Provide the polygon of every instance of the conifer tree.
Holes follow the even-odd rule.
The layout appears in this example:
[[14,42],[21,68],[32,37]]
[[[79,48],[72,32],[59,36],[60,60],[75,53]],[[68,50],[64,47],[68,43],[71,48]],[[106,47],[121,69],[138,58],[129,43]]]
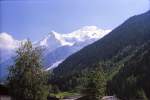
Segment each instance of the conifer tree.
[[34,47],[32,45],[31,41],[28,40],[28,41],[21,45],[19,49],[16,52],[17,55],[13,65],[10,67],[9,72],[8,80],[9,84],[8,83],[10,90],[11,96],[12,96],[14,100],[46,100],[48,92],[46,84],[47,84],[47,73],[42,70],[41,55],[42,53],[40,48]]

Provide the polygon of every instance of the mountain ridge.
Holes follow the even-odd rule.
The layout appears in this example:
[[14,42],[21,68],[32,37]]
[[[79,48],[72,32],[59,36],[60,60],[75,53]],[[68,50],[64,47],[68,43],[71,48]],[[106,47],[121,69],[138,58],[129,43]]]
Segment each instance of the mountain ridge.
[[[130,18],[121,25],[112,31],[101,39],[92,44],[87,46],[76,53],[70,56],[65,60],[55,69],[54,68],[54,73],[59,73],[59,75],[61,75],[65,74],[66,71],[70,71],[73,69],[80,69],[80,70],[85,68],[88,66],[92,66],[93,63],[96,63],[101,60],[106,60],[112,58],[112,56],[116,55],[117,53],[125,47],[130,45],[132,46],[136,46],[140,45],[146,41],[150,39],[150,21],[149,23],[150,17],[150,12],[146,12],[146,13],[139,15],[134,16]],[[147,22],[146,24],[144,23]]]

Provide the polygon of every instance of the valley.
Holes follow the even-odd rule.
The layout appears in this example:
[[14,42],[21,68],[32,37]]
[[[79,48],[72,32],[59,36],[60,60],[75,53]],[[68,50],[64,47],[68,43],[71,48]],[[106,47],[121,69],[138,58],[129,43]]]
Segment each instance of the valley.
[[[37,1],[31,0],[13,1],[0,1],[2,14],[1,22],[2,20],[2,26],[0,32],[0,100],[26,100],[150,100],[150,25],[150,10],[144,11],[146,7],[145,6],[142,0],[137,1],[110,1],[108,2],[95,0],[91,1],[84,1],[79,0],[66,2],[65,0],[57,2],[48,0],[43,2],[42,0]],[[144,7],[143,10],[139,7]]]

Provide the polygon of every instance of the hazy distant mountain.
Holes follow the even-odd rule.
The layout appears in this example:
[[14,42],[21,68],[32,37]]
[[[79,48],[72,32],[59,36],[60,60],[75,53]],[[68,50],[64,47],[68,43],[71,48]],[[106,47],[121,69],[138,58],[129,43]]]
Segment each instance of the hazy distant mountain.
[[[106,34],[110,32],[110,30],[104,30],[100,29],[95,26],[86,26],[78,30],[74,31],[70,33],[62,34],[63,33],[58,33],[54,31],[51,32],[42,39],[38,41],[33,43],[34,46],[39,46],[43,48],[44,48],[43,55],[43,63],[45,67],[45,68],[50,69],[51,66],[54,67],[58,64],[55,64],[59,62],[59,63],[69,56],[75,52],[79,50],[85,46],[92,43],[106,35]],[[11,57],[15,56],[15,50],[19,47],[20,43],[25,41],[27,40],[20,40],[22,41],[16,40],[13,37],[7,33],[1,33],[0,36],[0,48],[1,56],[0,66],[4,68],[1,69],[8,69],[7,68],[10,64],[10,60],[12,61]],[[0,71],[4,74],[3,70]]]

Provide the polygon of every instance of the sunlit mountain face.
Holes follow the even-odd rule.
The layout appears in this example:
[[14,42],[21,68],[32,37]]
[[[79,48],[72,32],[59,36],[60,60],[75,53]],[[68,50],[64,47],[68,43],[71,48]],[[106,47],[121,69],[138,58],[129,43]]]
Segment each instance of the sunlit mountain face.
[[[52,31],[49,33],[42,39],[38,41],[33,42],[34,47],[35,46],[44,48],[43,51],[43,64],[45,69],[48,70],[52,69],[56,67],[64,60],[69,56],[74,53],[81,49],[89,44],[90,44],[101,38],[110,32],[112,30],[104,30],[99,28],[95,26],[86,26],[74,31],[73,32],[64,34],[55,32],[56,31]],[[12,37],[9,33],[0,33],[0,47],[1,55],[0,66],[2,66],[1,71],[5,71],[2,73],[5,74],[7,73],[7,70],[6,70],[10,64],[12,64],[16,49],[23,43],[27,40],[26,39],[22,40],[17,40]],[[2,74],[1,76],[3,76]]]
[[87,41],[92,39],[96,40],[102,37],[108,33],[110,32],[110,30],[106,30],[100,29],[95,26],[86,26],[78,30],[74,31],[70,33],[63,34],[55,32],[56,31],[52,31],[46,36],[45,37],[45,38],[40,41],[39,40],[36,44],[41,46],[45,46],[50,48],[50,50],[56,49],[57,47],[66,46],[66,45],[71,46],[77,44],[77,43]]

